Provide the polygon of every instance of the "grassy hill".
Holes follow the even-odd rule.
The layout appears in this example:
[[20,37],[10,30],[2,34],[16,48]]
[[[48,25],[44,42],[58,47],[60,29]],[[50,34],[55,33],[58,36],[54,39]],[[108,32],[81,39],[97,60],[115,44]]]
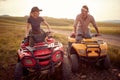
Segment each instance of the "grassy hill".
[[54,26],[69,26],[73,24],[73,20],[71,19],[58,18],[46,17],[43,18],[51,25]]
[[[59,18],[45,17],[43,18],[49,23],[51,28],[53,29],[68,30],[72,31],[73,30],[73,26],[74,20],[72,19]],[[105,21],[106,22],[97,22],[97,26],[98,26],[101,33],[104,34],[108,34],[115,35],[119,36],[120,34],[120,28],[119,30],[120,26],[120,23],[116,22],[118,23],[113,22],[109,22],[109,23]],[[28,16],[22,17],[18,17],[4,16],[0,16],[0,26],[25,26],[27,21]],[[95,30],[92,26],[91,24],[90,27],[93,33],[94,31],[95,33]]]
[[[69,26],[73,25],[74,21],[73,19],[57,18],[48,17],[44,16],[43,18],[52,26]],[[14,23],[15,24],[16,23],[21,24],[25,24],[27,20],[28,16],[22,17],[18,17],[4,16],[0,16],[0,26],[2,22],[3,23],[12,23],[10,24]],[[103,21],[105,22],[97,22],[97,25],[100,27],[106,27],[104,26],[109,27],[114,27],[112,26],[116,27],[120,27],[120,23],[119,22],[115,22],[117,23],[110,21],[112,22]]]
[[[26,23],[28,17],[12,17],[8,16],[4,17],[5,16],[0,16],[0,25],[4,25],[8,23],[11,24],[21,24],[21,25]],[[62,19],[57,18],[47,17],[42,17],[52,26],[68,26],[73,24],[73,20],[72,19],[68,19],[60,18]]]

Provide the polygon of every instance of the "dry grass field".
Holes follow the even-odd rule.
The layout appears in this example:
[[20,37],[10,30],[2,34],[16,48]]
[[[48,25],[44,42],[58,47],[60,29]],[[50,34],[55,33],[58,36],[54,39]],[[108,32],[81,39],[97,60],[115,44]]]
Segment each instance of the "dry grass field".
[[[5,80],[10,79],[8,80],[13,80],[14,68],[15,65],[17,61],[17,57],[16,52],[17,54],[17,49],[18,49],[21,42],[24,37],[25,33],[25,22],[26,20],[19,18],[18,17],[14,18],[10,17],[12,18],[0,18],[0,80]],[[120,35],[120,24],[111,24],[113,23],[105,24],[103,25],[102,23],[98,23],[99,28],[101,33],[106,34],[114,35],[119,37]],[[113,46],[109,45],[108,53],[110,57],[112,64],[113,64],[117,67],[120,67],[120,47],[116,46]],[[64,30],[64,31],[68,30],[72,31],[73,27],[71,26],[70,26],[72,22],[69,22],[70,25],[67,24],[68,26],[65,25],[59,26],[60,24],[56,26],[55,25],[51,25],[51,28],[57,30]],[[55,33],[54,35],[54,39],[55,38],[60,41],[65,45],[67,45],[67,40],[66,36],[61,34]],[[94,32],[94,30],[92,27],[92,31]],[[7,75],[9,77],[4,77]],[[44,26],[43,27],[44,29]],[[3,74],[4,73],[6,74]]]

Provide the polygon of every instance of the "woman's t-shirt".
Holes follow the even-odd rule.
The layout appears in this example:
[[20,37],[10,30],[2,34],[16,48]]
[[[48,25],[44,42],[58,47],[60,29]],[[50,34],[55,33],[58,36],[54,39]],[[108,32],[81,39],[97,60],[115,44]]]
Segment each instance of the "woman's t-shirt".
[[27,21],[27,22],[31,24],[33,34],[34,33],[39,33],[40,31],[40,25],[42,21],[43,23],[44,19],[41,17],[36,18],[30,17],[29,17]]

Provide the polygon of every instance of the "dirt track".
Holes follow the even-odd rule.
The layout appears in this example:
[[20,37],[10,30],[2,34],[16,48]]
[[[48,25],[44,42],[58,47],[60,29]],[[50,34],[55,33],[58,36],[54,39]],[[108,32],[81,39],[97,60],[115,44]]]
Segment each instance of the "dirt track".
[[[81,68],[80,66],[78,73],[75,74],[71,73],[70,80],[120,80],[120,72],[117,68],[112,66],[109,70],[101,70],[95,67],[96,66],[91,66],[87,64],[87,66],[85,63],[84,66],[83,64]],[[4,73],[2,74],[4,75],[0,75],[0,80],[13,80],[13,79],[15,64],[10,63],[9,68],[6,69],[2,67],[2,64],[0,64],[0,72]],[[120,42],[119,44],[120,38],[118,37],[117,37],[110,35],[103,35],[96,38],[102,39],[106,41],[110,44],[113,45],[120,46]],[[71,32],[70,31],[54,30],[53,31],[53,32],[58,33],[60,33],[66,35],[66,37],[70,35]],[[119,74],[119,78],[118,76]]]
[[120,76],[118,75],[120,75],[120,71],[116,68],[112,66],[111,68],[107,70],[101,69],[95,66],[96,65],[89,64],[83,63],[85,64],[81,64],[79,68],[79,71],[78,72],[74,74],[71,72],[71,75],[69,80],[120,80]]
[[[102,35],[95,38],[103,40],[105,41],[109,44],[113,45],[118,46],[120,47],[120,41],[119,43],[120,39],[120,36],[116,37],[118,36],[108,35],[100,34]],[[67,36],[69,36],[71,33],[71,31],[57,30],[53,30],[53,32],[63,34]]]

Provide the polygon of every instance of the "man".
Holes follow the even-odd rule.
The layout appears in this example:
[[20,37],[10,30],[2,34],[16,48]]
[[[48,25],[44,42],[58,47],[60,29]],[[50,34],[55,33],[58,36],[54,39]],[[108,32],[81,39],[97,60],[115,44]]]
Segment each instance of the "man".
[[84,5],[81,10],[81,13],[77,15],[76,19],[74,23],[74,32],[76,36],[75,39],[76,37],[76,41],[81,41],[83,37],[84,38],[91,38],[90,31],[88,27],[91,22],[92,24],[95,29],[97,33],[97,35],[101,35],[99,33],[99,31],[97,27],[96,23],[93,16],[87,13],[89,13],[89,10],[87,6],[85,5]]

